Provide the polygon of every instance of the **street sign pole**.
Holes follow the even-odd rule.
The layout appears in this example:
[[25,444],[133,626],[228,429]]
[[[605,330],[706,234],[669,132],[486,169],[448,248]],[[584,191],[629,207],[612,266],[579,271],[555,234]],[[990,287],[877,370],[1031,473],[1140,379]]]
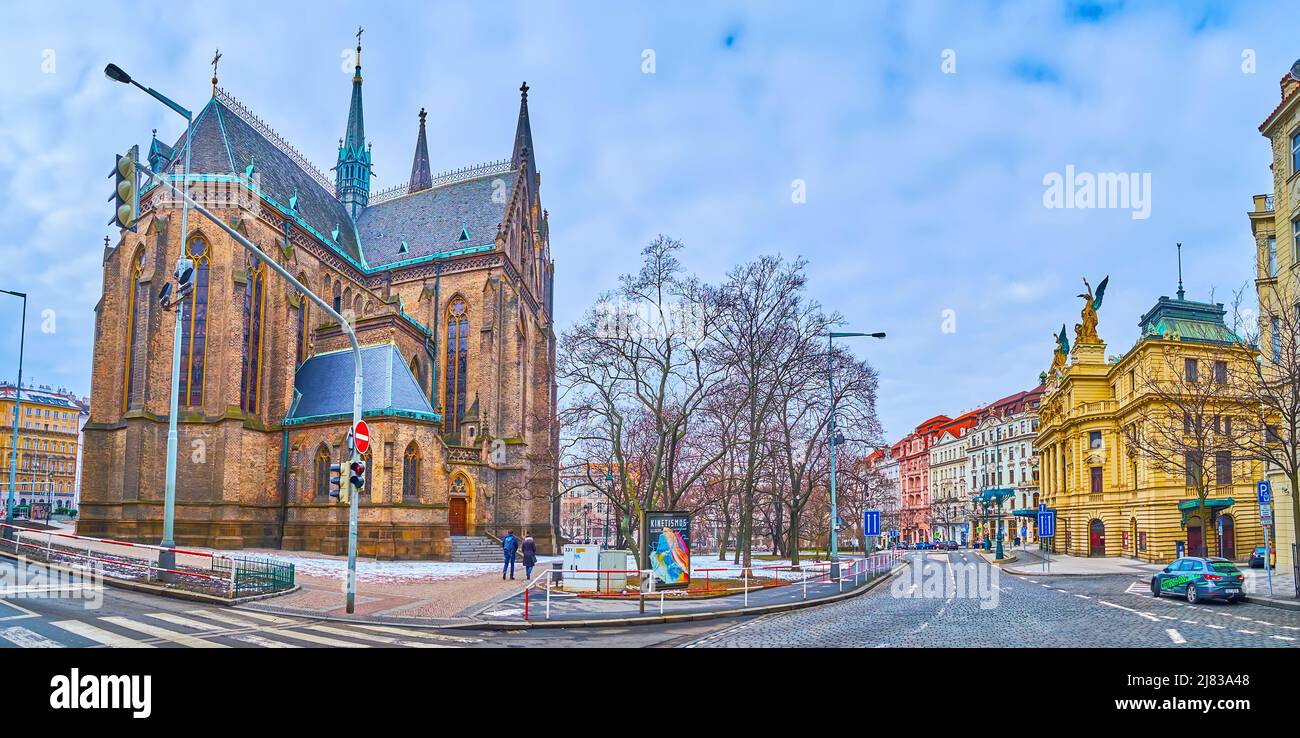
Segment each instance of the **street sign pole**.
[[1273,522],[1271,499],[1271,483],[1265,479],[1257,483],[1257,496],[1261,522],[1264,532],[1265,542],[1264,561],[1270,597],[1273,596],[1272,560],[1270,538],[1270,528]]

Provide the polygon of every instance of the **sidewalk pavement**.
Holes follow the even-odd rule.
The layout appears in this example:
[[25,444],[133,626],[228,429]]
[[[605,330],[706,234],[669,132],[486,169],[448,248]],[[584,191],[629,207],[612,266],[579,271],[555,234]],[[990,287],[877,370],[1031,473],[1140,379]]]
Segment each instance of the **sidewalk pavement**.
[[[1032,544],[1026,548],[1007,548],[1004,554],[1016,556],[1016,561],[1001,565],[1008,573],[1019,575],[1037,575],[1041,576],[1058,575],[1070,576],[1123,574],[1145,579],[1153,573],[1161,570],[1165,566],[1122,557],[1087,558],[1053,553],[1048,561],[1037,547]],[[979,554],[987,561],[992,561],[992,554],[980,550]]]
[[1296,596],[1294,577],[1291,571],[1278,568],[1273,569],[1273,594],[1269,595],[1267,572],[1263,569],[1252,569],[1244,566],[1240,569],[1247,576],[1243,590],[1251,602],[1287,609],[1300,610],[1300,600]]
[[[306,552],[266,552],[294,564],[298,591],[259,601],[256,610],[284,614],[407,622],[430,626],[466,625],[478,622],[472,615],[497,601],[521,592],[527,581],[522,563],[516,562],[515,579],[502,579],[502,563],[471,563],[432,561],[358,561],[357,587],[354,614],[348,615],[345,604],[346,558]],[[533,573],[535,577],[560,559],[556,557],[539,557]]]

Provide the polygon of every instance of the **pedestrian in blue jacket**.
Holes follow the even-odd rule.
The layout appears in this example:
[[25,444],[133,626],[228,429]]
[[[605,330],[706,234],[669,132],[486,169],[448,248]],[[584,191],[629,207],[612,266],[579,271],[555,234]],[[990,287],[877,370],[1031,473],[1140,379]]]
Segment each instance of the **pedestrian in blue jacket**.
[[519,540],[515,536],[512,529],[502,541],[503,554],[504,558],[502,580],[506,579],[506,574],[508,569],[510,579],[514,580],[514,568],[516,556],[519,548]]

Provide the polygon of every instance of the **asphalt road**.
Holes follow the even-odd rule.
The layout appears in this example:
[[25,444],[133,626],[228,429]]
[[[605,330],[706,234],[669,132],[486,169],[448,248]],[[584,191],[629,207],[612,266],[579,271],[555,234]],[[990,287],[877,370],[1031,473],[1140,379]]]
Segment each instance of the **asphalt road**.
[[12,586],[0,588],[0,647],[277,647],[436,647],[930,647],[1300,647],[1300,612],[1244,604],[1208,603],[1195,606],[1170,598],[1152,599],[1145,583],[1129,576],[1063,577],[1017,577],[980,563],[968,551],[913,554],[912,563],[892,580],[863,595],[837,603],[783,613],[670,625],[527,630],[504,632],[375,626],[280,615],[182,601],[109,588],[88,600],[73,596],[47,597]]

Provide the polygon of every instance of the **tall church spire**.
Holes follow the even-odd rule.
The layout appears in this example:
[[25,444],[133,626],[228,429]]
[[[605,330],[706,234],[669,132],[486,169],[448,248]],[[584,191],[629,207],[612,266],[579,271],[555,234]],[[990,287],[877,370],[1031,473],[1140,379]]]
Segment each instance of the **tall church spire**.
[[432,187],[431,176],[427,145],[425,121],[427,112],[422,108],[419,113],[419,130],[408,189],[408,194],[418,192]]
[[537,171],[528,110],[528,86],[525,81],[520,88],[521,100],[514,145],[512,156],[512,168],[518,168],[522,159],[526,156],[531,163],[531,169],[535,172]]
[[354,219],[368,203],[369,183],[371,172],[371,156],[365,141],[362,99],[361,50],[361,36],[364,30],[359,27],[357,34],[356,60],[349,114],[345,136],[341,141],[336,169],[336,189],[338,196]]

